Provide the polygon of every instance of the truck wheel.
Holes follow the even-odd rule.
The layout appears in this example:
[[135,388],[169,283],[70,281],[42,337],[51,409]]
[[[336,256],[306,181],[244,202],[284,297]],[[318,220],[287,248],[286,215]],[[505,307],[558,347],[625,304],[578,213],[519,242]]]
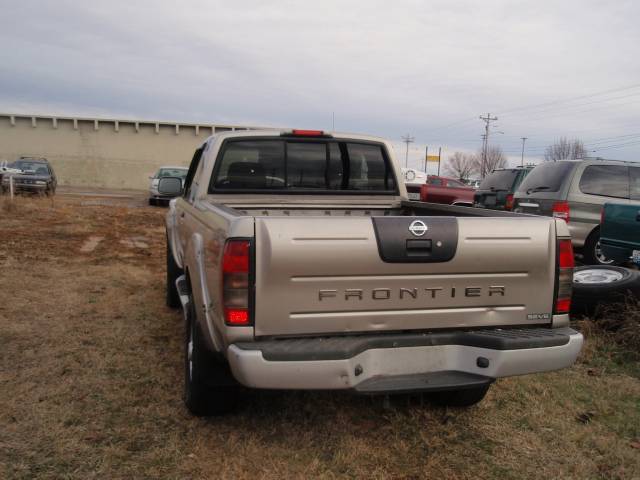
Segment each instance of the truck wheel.
[[572,313],[591,314],[599,304],[612,303],[623,300],[624,296],[631,293],[640,298],[640,273],[627,268],[615,266],[594,265],[575,268],[573,280]]
[[184,397],[185,405],[193,415],[198,416],[220,415],[231,412],[236,408],[238,396],[238,385],[233,378],[228,365],[219,360],[208,351],[203,339],[201,331],[196,322],[194,302],[190,301],[188,307],[185,329],[184,356],[184,374],[185,380]]
[[585,264],[590,265],[614,265],[616,264],[614,260],[606,258],[602,253],[600,242],[600,238],[599,229],[595,229],[588,237],[583,248],[583,259]]
[[484,386],[465,389],[454,390],[437,392],[433,393],[431,397],[435,403],[443,406],[462,407],[468,407],[476,404],[484,399],[489,389],[490,385],[484,385]]
[[183,273],[175,261],[169,245],[168,237],[167,236],[166,247],[166,305],[171,308],[177,308],[181,306],[179,295],[176,285],[177,278]]

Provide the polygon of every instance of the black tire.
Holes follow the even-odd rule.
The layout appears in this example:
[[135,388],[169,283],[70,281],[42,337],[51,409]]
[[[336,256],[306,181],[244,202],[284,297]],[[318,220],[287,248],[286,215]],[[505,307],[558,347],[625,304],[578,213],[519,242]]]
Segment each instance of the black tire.
[[574,273],[572,304],[572,313],[587,314],[593,313],[598,305],[609,304],[623,301],[626,295],[634,295],[640,299],[640,272],[622,267],[614,266],[593,265],[575,268]]
[[239,393],[239,386],[232,375],[228,365],[208,351],[203,339],[201,330],[197,324],[194,303],[190,300],[186,317],[185,328],[184,355],[184,401],[187,408],[194,416],[222,415],[234,411],[237,406]]
[[156,200],[152,198],[149,198],[148,200],[148,204],[151,206],[155,206],[156,204]]
[[170,248],[168,239],[167,237],[166,246],[166,305],[171,308],[177,308],[181,306],[181,303],[178,291],[177,292],[176,281],[183,273],[179,266],[176,263]]
[[491,385],[485,385],[483,386],[464,389],[436,392],[430,395],[432,399],[437,405],[456,407],[467,407],[475,405],[484,399]]
[[599,228],[595,228],[591,233],[586,240],[582,251],[584,264],[589,265],[616,265],[619,264],[612,259],[608,259],[602,255],[600,248],[600,237]]

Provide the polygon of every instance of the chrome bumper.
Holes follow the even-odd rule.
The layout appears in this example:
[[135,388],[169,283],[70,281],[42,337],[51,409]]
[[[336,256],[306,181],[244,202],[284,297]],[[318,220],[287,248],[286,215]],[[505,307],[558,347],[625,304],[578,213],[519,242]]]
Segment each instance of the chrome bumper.
[[[450,388],[460,387],[454,378],[483,378],[489,381],[497,378],[562,369],[574,363],[582,347],[583,335],[567,328],[567,342],[561,345],[530,348],[498,349],[456,344],[442,345],[430,345],[367,349],[349,358],[305,360],[267,360],[262,351],[233,344],[228,348],[227,357],[235,378],[246,387],[265,389],[352,389],[358,391],[360,386],[370,383],[376,379],[385,380],[410,376],[423,376],[425,384],[419,390],[443,389],[442,379],[452,378]],[[437,378],[435,385],[429,385],[429,378]]]

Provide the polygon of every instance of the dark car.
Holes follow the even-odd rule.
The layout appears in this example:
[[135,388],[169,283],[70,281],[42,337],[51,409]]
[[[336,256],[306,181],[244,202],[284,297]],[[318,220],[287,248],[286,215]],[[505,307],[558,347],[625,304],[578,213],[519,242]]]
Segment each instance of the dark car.
[[55,194],[57,183],[57,179],[53,169],[46,158],[22,157],[7,166],[14,171],[18,170],[21,173],[4,173],[2,180],[2,192],[6,193],[10,187],[10,178],[13,178],[14,191],[19,192],[29,192],[41,194],[51,195]]
[[535,167],[520,185],[515,195],[514,211],[523,213],[552,216],[567,221],[574,248],[581,250],[585,264],[608,265],[615,263],[614,259],[607,258],[600,248],[600,226],[602,206],[608,202],[613,202],[640,206],[640,185],[636,179],[640,177],[640,164],[613,160],[592,159],[564,160],[552,162],[544,162]]
[[[630,260],[635,264],[640,265],[640,204],[630,204],[608,203],[603,206],[601,228],[601,245],[603,254],[608,258],[614,259],[617,263],[625,263]],[[640,194],[640,176],[635,180],[637,184],[637,188]]]
[[476,207],[500,210],[512,210],[513,206],[514,193],[533,167],[497,169],[483,179],[475,193],[474,198],[474,206]]

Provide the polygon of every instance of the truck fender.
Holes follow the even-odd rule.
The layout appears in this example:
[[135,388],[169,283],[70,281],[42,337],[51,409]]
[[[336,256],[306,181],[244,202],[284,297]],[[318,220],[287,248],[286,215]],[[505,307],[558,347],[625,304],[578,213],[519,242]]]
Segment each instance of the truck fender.
[[194,233],[191,238],[187,246],[185,253],[185,264],[188,265],[187,270],[191,287],[191,291],[196,313],[196,320],[204,334],[205,340],[209,348],[215,352],[222,352],[222,342],[219,333],[215,327],[215,323],[214,319],[215,313],[208,289],[204,259],[204,244],[202,236],[198,233]]
[[184,270],[185,266],[184,262],[179,250],[179,242],[177,237],[176,220],[176,214],[175,201],[169,201],[169,208],[165,220],[167,240],[168,243],[175,262],[180,268]]

